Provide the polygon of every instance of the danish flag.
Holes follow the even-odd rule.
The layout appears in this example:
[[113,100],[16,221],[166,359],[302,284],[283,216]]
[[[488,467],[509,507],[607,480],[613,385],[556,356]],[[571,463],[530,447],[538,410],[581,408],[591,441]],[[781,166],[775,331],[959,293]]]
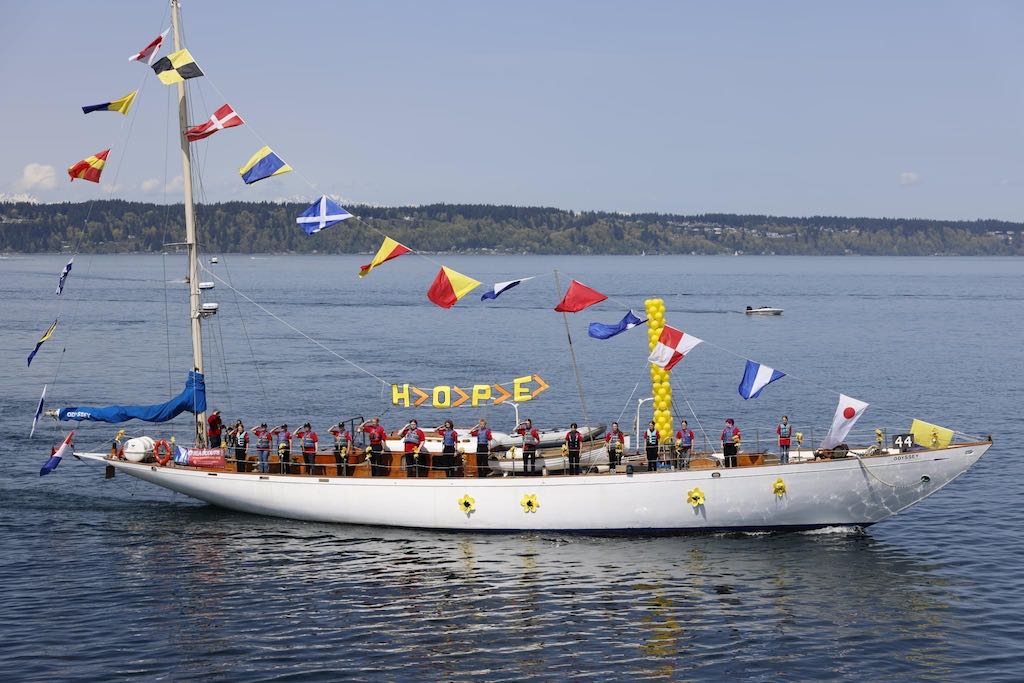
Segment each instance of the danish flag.
[[200,125],[190,128],[186,132],[186,138],[190,142],[198,141],[207,137],[222,129],[243,125],[244,123],[240,116],[236,113],[230,105],[225,104],[214,112],[208,121]]

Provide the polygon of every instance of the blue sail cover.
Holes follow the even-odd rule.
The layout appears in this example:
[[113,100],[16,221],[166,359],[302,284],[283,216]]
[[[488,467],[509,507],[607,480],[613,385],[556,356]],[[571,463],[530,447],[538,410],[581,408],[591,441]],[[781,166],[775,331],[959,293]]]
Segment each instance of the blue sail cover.
[[206,411],[205,381],[203,374],[190,370],[184,390],[177,396],[163,404],[143,406],[126,406],[118,405],[103,407],[93,407],[85,406],[61,408],[58,414],[59,420],[91,421],[119,423],[134,419],[150,422],[167,422],[183,412],[199,413]]

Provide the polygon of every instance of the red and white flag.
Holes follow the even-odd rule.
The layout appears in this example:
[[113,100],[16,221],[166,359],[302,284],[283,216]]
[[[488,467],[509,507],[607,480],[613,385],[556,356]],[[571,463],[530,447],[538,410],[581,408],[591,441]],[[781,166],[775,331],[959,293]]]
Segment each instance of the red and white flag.
[[841,394],[839,402],[830,428],[820,446],[823,449],[830,449],[843,442],[850,430],[869,405],[869,404]]
[[230,105],[225,104],[214,112],[208,121],[200,125],[190,128],[186,132],[187,140],[191,142],[197,141],[207,137],[222,129],[243,125],[244,121],[241,118],[233,109]]
[[166,36],[170,29],[168,28],[146,46],[143,50],[129,57],[129,61],[138,61],[143,62],[150,66],[152,66],[156,56],[159,51]]
[[656,345],[648,358],[649,362],[669,371],[693,349],[704,341],[665,324]]

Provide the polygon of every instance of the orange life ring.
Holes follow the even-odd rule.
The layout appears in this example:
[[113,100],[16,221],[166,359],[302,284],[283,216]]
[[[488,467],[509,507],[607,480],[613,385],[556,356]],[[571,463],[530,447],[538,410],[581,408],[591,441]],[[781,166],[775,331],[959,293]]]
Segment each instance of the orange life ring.
[[[156,461],[162,466],[166,465],[171,459],[171,447],[167,440],[159,440],[154,443],[153,454]],[[161,451],[163,451],[163,457],[161,457]]]

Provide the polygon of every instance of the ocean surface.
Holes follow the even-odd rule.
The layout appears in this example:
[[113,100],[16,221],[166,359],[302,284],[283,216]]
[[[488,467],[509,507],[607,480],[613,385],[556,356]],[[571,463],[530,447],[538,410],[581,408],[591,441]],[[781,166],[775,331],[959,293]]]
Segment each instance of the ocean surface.
[[[62,433],[50,419],[28,440],[33,409],[45,383],[48,407],[159,402],[180,391],[190,366],[183,256],[77,256],[63,297],[53,295],[65,256],[0,256],[0,459],[0,680],[11,681],[179,680],[759,680],[1012,681],[1024,677],[1024,469],[1019,451],[1024,383],[1024,260],[999,258],[403,256],[359,280],[355,272],[369,256],[224,256],[201,278],[218,284],[204,299],[221,305],[205,329],[209,401],[229,420],[326,426],[342,418],[380,414],[385,427],[398,427],[414,416],[430,428],[449,416],[463,426],[482,416],[506,431],[515,420],[512,408],[391,409],[389,383],[473,385],[538,373],[552,387],[519,409],[541,427],[619,419],[625,428],[650,390],[642,328],[603,342],[586,337],[587,322],[614,322],[652,296],[665,298],[667,322],[705,340],[672,372],[676,402],[698,433],[714,439],[725,417],[734,417],[750,443],[765,442],[782,413],[814,440],[826,431],[840,392],[871,403],[857,430],[904,431],[916,417],[996,440],[988,455],[962,478],[904,514],[865,530],[832,529],[811,533],[630,538],[560,534],[484,535],[310,524],[236,514],[197,502],[72,459],[42,479],[37,472]],[[537,275],[493,302],[480,303],[478,290],[447,312],[430,304],[424,295],[441,262],[487,283]],[[578,395],[562,316],[550,310],[558,298],[555,270],[562,289],[573,277],[609,295],[608,301],[568,318],[585,400]],[[747,357],[788,373],[755,400],[743,401],[736,390]],[[116,427],[80,426],[77,449],[104,448]],[[24,357],[58,314],[59,326],[28,369]],[[746,305],[784,307],[779,318],[745,317]],[[162,433],[189,434],[184,416]],[[157,433],[153,426],[130,425],[130,434]]]

